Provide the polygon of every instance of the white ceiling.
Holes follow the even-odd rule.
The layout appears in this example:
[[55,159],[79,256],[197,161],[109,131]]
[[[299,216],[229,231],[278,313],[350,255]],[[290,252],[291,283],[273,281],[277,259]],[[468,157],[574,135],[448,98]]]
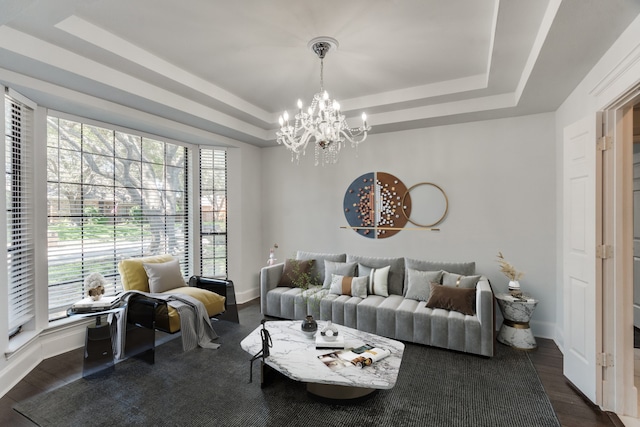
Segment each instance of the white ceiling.
[[[325,60],[325,87],[351,118],[366,112],[374,133],[482,119],[554,111],[640,11],[639,0],[293,0],[181,0],[0,0],[0,81],[8,82],[44,105],[70,113],[139,128],[145,124],[127,123],[126,107],[120,116],[91,98],[76,96],[69,98],[62,87],[260,146],[273,146],[278,115],[285,109],[292,111],[298,98],[307,102],[319,88],[319,60],[306,44],[317,35],[337,38],[340,48],[330,51]],[[58,85],[34,85],[32,80],[21,80],[20,74]]]

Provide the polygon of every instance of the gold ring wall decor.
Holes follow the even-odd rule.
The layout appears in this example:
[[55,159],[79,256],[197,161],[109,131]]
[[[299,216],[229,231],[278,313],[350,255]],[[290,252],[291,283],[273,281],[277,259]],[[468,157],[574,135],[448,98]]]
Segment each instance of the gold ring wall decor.
[[[417,202],[421,199],[415,196],[411,197],[410,195],[411,191],[423,186],[428,186],[441,194],[443,199],[439,204],[443,206],[435,206],[438,212],[434,216],[435,221],[427,224],[421,224],[414,220],[412,220],[410,216],[412,212],[410,209],[408,214],[403,207],[402,212],[406,219],[413,224],[419,227],[426,227],[424,228],[432,227],[443,221],[447,214],[448,210],[448,197],[442,188],[433,183],[427,182],[423,182],[411,186],[406,192],[403,197],[401,206],[404,206],[405,198],[409,197],[410,200],[413,200],[413,213],[417,212],[420,209],[416,209]],[[427,201],[431,203],[432,199]]]

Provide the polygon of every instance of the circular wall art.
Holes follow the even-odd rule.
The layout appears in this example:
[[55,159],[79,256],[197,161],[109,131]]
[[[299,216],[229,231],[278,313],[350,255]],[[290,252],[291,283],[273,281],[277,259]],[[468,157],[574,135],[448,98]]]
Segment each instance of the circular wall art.
[[370,172],[359,177],[351,183],[347,189],[344,199],[344,212],[348,223],[358,234],[370,238],[387,238],[396,234],[406,225],[411,214],[411,197],[405,185],[396,177],[390,174],[382,172]]
[[405,197],[409,198],[412,194],[413,206],[413,212],[402,211],[408,221],[419,227],[432,227],[440,223],[445,217],[448,211],[448,199],[442,188],[433,183],[423,182],[414,185],[407,190]]

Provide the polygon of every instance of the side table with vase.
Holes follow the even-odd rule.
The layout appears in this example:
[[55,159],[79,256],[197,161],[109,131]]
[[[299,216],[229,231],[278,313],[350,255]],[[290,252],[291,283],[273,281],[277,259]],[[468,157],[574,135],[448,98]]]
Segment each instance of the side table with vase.
[[539,300],[526,296],[516,297],[508,293],[500,293],[495,295],[504,318],[504,320],[497,337],[498,341],[506,345],[523,350],[532,350],[536,348],[537,344],[529,325],[529,322]]

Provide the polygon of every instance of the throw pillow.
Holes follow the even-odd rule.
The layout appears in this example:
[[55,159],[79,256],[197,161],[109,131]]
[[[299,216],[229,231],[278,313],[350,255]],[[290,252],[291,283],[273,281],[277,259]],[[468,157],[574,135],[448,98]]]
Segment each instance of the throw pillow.
[[186,286],[183,275],[182,275],[178,259],[174,259],[163,263],[143,263],[143,267],[147,275],[149,282],[149,289],[151,293],[160,293],[177,288]]
[[481,276],[477,275],[467,276],[446,272],[444,272],[442,279],[442,284],[446,286],[450,286],[462,288],[471,288],[475,289],[478,282]]
[[436,283],[430,283],[431,294],[427,302],[426,306],[430,308],[438,308],[455,311],[468,315],[474,315],[474,307],[476,290],[467,288],[457,288],[448,286],[444,286]]
[[283,273],[277,286],[284,287],[297,287],[304,281],[311,278],[310,273],[313,266],[314,260],[307,260],[303,261],[292,259],[286,259],[283,271]]
[[405,298],[420,301],[428,301],[430,294],[430,285],[432,282],[436,283],[440,282],[443,274],[443,270],[437,271],[423,271],[412,269],[408,269],[408,279],[407,290]]
[[367,287],[368,277],[352,277],[333,274],[330,289],[330,293],[340,295],[347,295],[362,298],[367,298]]
[[336,262],[325,260],[325,279],[323,285],[323,289],[330,289],[333,274],[345,276],[355,276],[356,263]]
[[366,266],[362,264],[358,264],[358,277],[368,276],[368,284],[367,293],[370,295],[377,295],[385,297],[389,297],[388,288],[388,280],[390,265],[382,268],[374,268]]

